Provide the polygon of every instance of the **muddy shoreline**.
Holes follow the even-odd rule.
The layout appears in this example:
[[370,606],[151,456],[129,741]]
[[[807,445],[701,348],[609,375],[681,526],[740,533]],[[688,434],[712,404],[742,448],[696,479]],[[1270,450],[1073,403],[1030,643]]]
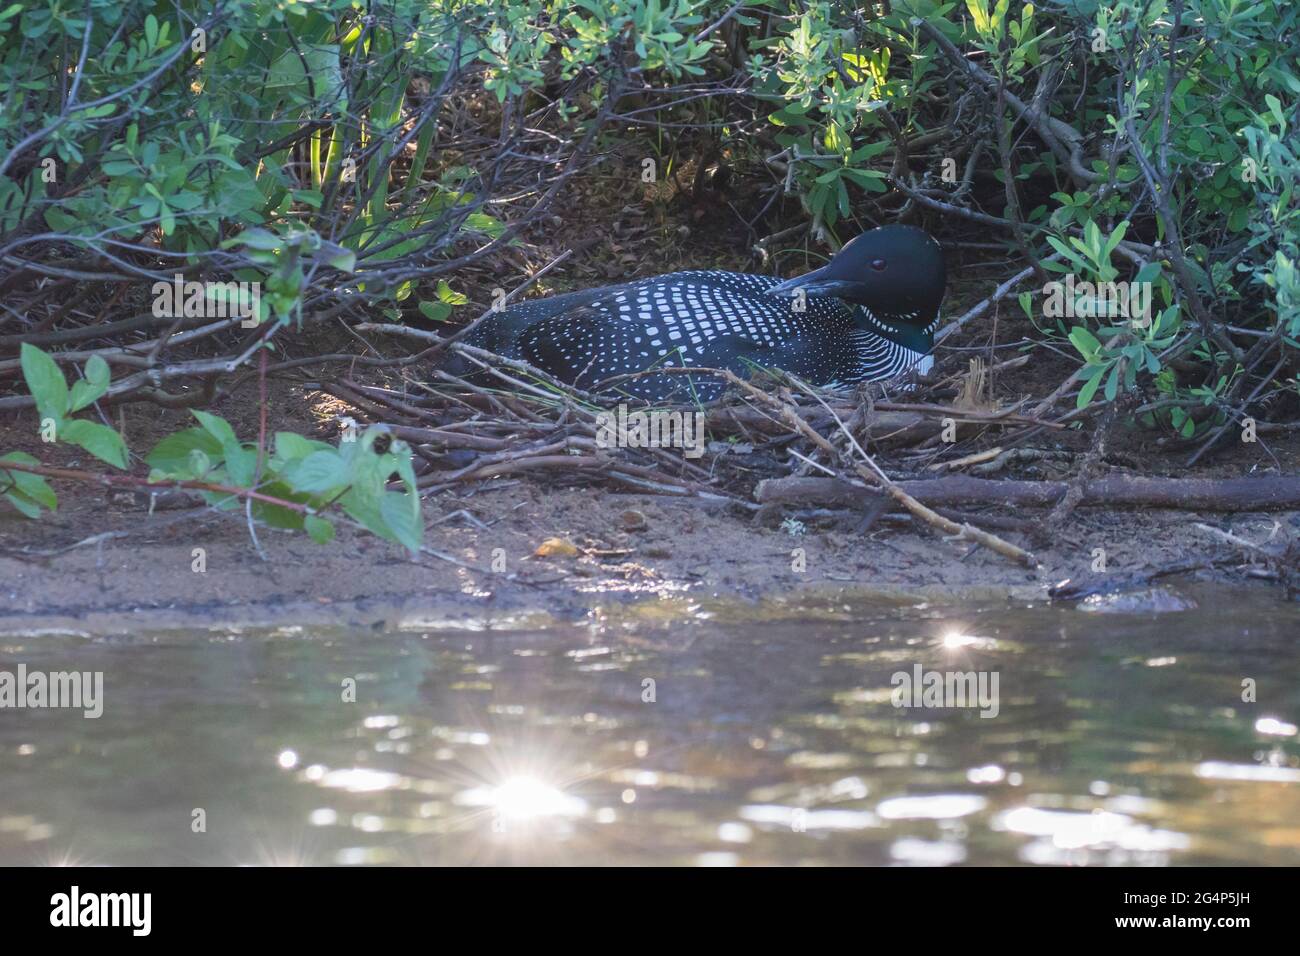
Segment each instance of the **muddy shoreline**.
[[[413,559],[400,547],[344,529],[330,546],[317,546],[304,536],[261,531],[267,562],[260,559],[241,520],[157,509],[151,516],[144,496],[108,496],[92,491],[69,497],[59,511],[34,524],[10,515],[0,521],[0,631],[68,631],[101,634],[177,628],[315,625],[382,628],[417,626],[487,628],[582,620],[598,610],[636,603],[679,608],[712,601],[749,602],[762,616],[780,616],[782,604],[862,596],[942,603],[1041,600],[1062,579],[1123,590],[1152,572],[1200,558],[1231,556],[1194,526],[1199,521],[1224,523],[1224,516],[1171,511],[1130,513],[1081,508],[1052,547],[1035,550],[1041,567],[1029,570],[965,541],[949,541],[898,517],[855,535],[850,514],[828,527],[766,526],[728,503],[619,493],[593,488],[557,488],[517,481],[486,485],[463,497],[434,499],[426,508],[426,546],[439,553]],[[1262,541],[1277,522],[1300,523],[1297,514],[1230,515],[1235,534]],[[1195,572],[1197,578],[1257,589],[1276,587],[1249,579],[1238,561]],[[573,545],[574,553],[536,554],[550,538]],[[1105,553],[1105,571],[1096,571],[1098,548]],[[1164,578],[1159,586],[1176,590],[1178,578]]]

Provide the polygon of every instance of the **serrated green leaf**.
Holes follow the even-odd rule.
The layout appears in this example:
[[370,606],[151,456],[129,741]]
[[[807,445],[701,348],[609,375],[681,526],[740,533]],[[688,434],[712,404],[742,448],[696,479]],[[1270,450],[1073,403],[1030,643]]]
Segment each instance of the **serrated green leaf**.
[[284,480],[296,491],[310,493],[320,493],[345,486],[348,482],[348,467],[337,451],[331,449],[315,451],[286,468],[283,473]]

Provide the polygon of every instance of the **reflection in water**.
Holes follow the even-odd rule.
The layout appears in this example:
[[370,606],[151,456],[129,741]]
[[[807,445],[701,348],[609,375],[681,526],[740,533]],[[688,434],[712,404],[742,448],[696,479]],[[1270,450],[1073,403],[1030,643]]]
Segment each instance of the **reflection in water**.
[[[52,635],[0,637],[0,668],[104,670],[105,714],[96,721],[58,710],[0,711],[0,863],[193,864],[681,863],[724,866],[780,863],[1129,865],[1203,863],[1300,864],[1300,663],[1294,645],[1300,609],[1239,592],[1204,596],[1196,614],[1100,617],[1054,607],[943,607],[881,603],[750,608],[658,602],[631,609],[609,608],[574,626],[527,630],[527,622],[436,629],[426,621],[387,633],[290,630],[161,635],[135,640]],[[943,673],[948,693],[967,675],[997,674],[997,717],[943,696],[896,708],[890,680],[898,673]]]
[[565,794],[560,790],[530,777],[512,777],[497,786],[488,788],[472,788],[456,795],[455,802],[473,806],[489,807],[504,821],[521,821],[550,816],[567,816],[578,817],[585,814],[587,806],[583,800]]

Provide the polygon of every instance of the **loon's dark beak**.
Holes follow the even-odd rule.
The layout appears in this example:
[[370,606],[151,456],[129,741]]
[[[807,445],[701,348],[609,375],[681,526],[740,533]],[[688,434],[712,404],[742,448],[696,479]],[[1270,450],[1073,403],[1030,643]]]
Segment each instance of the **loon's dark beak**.
[[799,277],[785,281],[769,290],[770,295],[788,295],[802,289],[807,296],[844,297],[860,287],[860,283],[828,275],[830,264]]

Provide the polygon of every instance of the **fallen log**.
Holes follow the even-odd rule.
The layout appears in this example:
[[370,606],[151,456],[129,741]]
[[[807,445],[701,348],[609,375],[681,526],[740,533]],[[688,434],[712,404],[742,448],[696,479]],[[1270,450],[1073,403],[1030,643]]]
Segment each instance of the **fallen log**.
[[837,478],[805,477],[789,477],[763,480],[757,484],[754,492],[755,500],[761,504],[781,504],[801,506],[854,507],[866,506],[882,497],[882,491],[877,487],[870,487]]
[[[1079,506],[1143,507],[1232,512],[1300,509],[1300,475],[1226,479],[1111,476],[1084,482]],[[989,505],[1013,508],[1054,506],[1070,487],[1065,481],[994,480],[963,476],[941,478],[897,481],[898,486],[911,496],[931,506]],[[798,477],[764,480],[755,489],[755,499],[763,504],[862,506],[879,498],[881,491],[838,478]]]

